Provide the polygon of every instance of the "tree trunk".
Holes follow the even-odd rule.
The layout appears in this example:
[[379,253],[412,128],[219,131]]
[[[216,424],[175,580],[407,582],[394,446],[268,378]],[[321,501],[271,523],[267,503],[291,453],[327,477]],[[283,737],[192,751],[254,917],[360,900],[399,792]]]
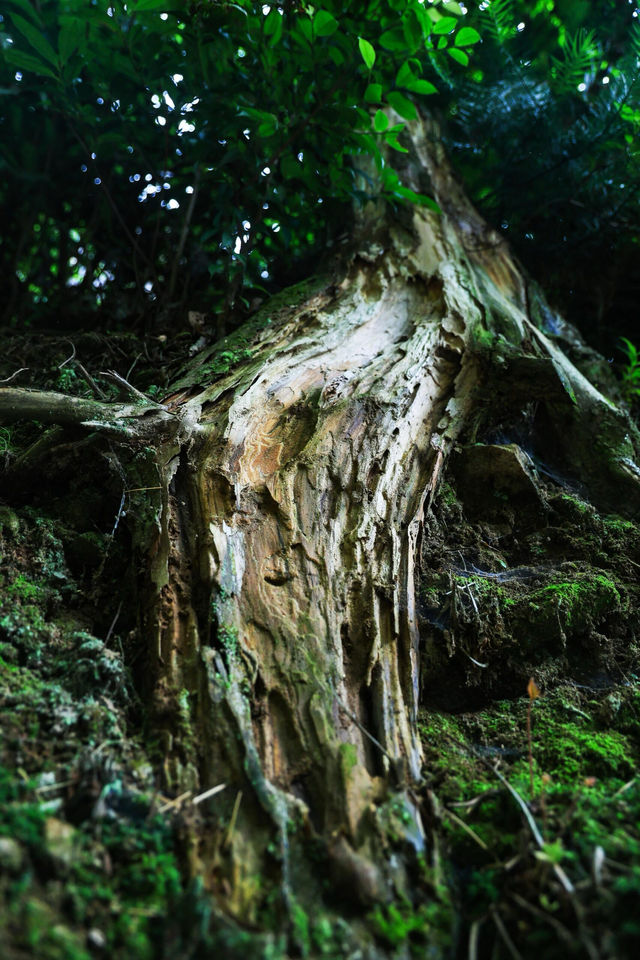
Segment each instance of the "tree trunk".
[[[0,389],[0,414],[6,420],[27,416],[105,433],[120,449],[131,500],[127,511],[137,558],[138,641],[147,657],[139,682],[163,745],[164,792],[201,794],[221,784],[226,788],[199,803],[189,833],[190,870],[201,875],[224,912],[258,925],[268,892],[276,885],[286,915],[323,893],[366,908],[409,890],[409,853],[425,855],[425,828],[414,792],[422,761],[417,722],[421,680],[418,587],[426,518],[447,470],[470,503],[488,497],[496,472],[504,478],[515,510],[528,490],[544,511],[535,464],[577,479],[601,506],[636,513],[640,490],[636,435],[625,416],[567,359],[593,360],[514,261],[506,244],[471,208],[447,163],[435,126],[416,123],[403,177],[412,188],[435,195],[442,213],[419,207],[384,214],[373,208],[363,212],[351,250],[326,273],[275,297],[243,328],[196,358],[160,406],[138,399],[115,405]],[[512,425],[527,422],[527,443]]]

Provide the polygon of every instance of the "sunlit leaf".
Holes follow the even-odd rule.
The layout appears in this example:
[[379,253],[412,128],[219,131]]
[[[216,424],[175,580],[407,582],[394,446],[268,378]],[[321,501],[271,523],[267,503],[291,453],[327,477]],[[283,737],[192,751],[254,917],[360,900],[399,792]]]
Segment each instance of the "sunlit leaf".
[[469,56],[463,51],[454,47],[455,48],[448,48],[447,51],[450,57],[463,66],[467,66],[469,62]]
[[372,68],[375,62],[376,56],[375,50],[371,43],[364,38],[360,37],[358,39],[360,53],[368,69]]
[[458,22],[455,17],[443,17],[434,24],[433,29],[433,33],[438,35],[449,34],[456,27]]
[[480,35],[474,28],[465,26],[457,32],[455,40],[455,45],[459,47],[472,45],[478,43],[481,39]]
[[374,117],[373,124],[375,130],[379,133],[384,132],[387,128],[389,124],[389,120],[387,116],[382,109],[378,109]]
[[437,93],[437,89],[431,82],[417,78],[416,78],[405,85],[407,89],[414,93],[417,93],[423,95],[429,95]]
[[408,153],[408,149],[401,145],[397,139],[397,133],[390,132],[385,135],[385,140],[388,145],[393,149],[399,152]]

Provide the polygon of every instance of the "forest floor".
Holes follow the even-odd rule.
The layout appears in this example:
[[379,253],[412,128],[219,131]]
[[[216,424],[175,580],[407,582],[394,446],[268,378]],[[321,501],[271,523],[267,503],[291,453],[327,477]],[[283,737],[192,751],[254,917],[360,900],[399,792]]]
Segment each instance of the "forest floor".
[[[423,782],[413,791],[427,831],[426,853],[414,858],[411,895],[373,908],[364,919],[377,947],[361,957],[499,958],[634,957],[640,937],[637,905],[640,892],[640,700],[639,613],[640,528],[623,514],[600,513],[579,483],[525,453],[522,437],[487,436],[454,456],[426,525],[421,568]],[[294,938],[273,927],[266,909],[262,930],[243,930],[217,910],[188,869],[189,805],[161,793],[162,748],[146,725],[135,631],[135,582],[118,471],[112,460],[80,437],[52,443],[54,463],[31,446],[42,432],[38,424],[0,428],[0,455],[5,463],[0,488],[0,939],[3,957],[61,960],[227,957],[355,957],[347,930],[351,919],[330,902],[298,917]],[[38,370],[15,383],[93,395],[92,377],[110,397],[111,384],[96,372],[114,367],[152,396],[167,386],[153,381],[153,370],[176,371],[198,336],[186,333],[179,347],[124,337],[44,340],[37,337],[4,344],[4,378],[22,365]],[[398,828],[397,851],[408,856],[407,841]]]

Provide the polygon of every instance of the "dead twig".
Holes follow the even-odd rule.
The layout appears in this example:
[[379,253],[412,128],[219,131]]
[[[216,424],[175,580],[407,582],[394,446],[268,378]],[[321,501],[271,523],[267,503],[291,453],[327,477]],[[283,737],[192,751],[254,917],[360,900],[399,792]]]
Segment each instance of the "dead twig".
[[192,799],[191,804],[196,805],[211,797],[224,790],[228,786],[225,784],[219,784],[205,791]]
[[232,836],[234,831],[243,794],[241,790],[237,794],[225,838],[224,846],[228,847],[230,845]]
[[[519,805],[524,815],[538,848],[542,850],[544,847],[544,840],[532,814],[523,798],[518,792],[499,771],[496,767],[489,765],[494,773],[507,789]],[[575,889],[565,872],[559,864],[554,863],[552,867],[565,892],[571,895],[575,895]]]
[[115,626],[120,614],[123,605],[123,601],[120,601],[117,610],[107,633],[107,634],[104,642],[106,646],[108,644]]
[[68,342],[72,345],[72,352],[70,356],[66,358],[63,362],[58,365],[59,370],[63,368],[66,364],[75,359],[76,354],[76,350],[75,346],[73,342],[69,340]]
[[442,806],[442,811],[462,829],[486,852],[491,852],[490,848],[482,839],[467,823],[446,807]]
[[108,398],[107,394],[100,386],[80,361],[75,360],[76,364],[86,381],[99,396],[103,400],[107,400]]
[[118,384],[122,392],[127,393],[135,398],[153,406],[158,409],[166,409],[163,405],[154,401],[136,388],[123,377],[115,371],[101,371],[101,375],[111,379]]
[[361,731],[383,754],[389,761],[393,763],[393,758],[378,740],[369,732],[355,715],[350,710],[340,698],[336,696],[336,699],[341,708],[347,715],[358,727]]
[[161,814],[166,812],[170,809],[177,807],[190,797],[192,791],[185,791],[184,793],[171,800],[167,800],[158,808],[157,813]]
[[490,913],[497,930],[505,945],[508,951],[515,960],[523,960],[522,956],[513,942],[504,924],[496,907],[492,906],[490,910]]
[[0,383],[8,383],[15,379],[20,373],[30,370],[27,368],[22,367],[24,368],[20,368],[7,378],[0,380]]

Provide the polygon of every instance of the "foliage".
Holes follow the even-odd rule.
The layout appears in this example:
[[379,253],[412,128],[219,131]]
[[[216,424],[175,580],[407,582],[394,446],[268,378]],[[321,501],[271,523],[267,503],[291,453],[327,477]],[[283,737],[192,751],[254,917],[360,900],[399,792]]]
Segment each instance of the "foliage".
[[636,347],[633,343],[626,338],[621,338],[621,348],[625,354],[626,362],[622,372],[622,377],[623,387],[627,398],[630,402],[640,396],[640,356]]
[[482,3],[471,17],[484,37],[471,70],[446,78],[448,142],[469,193],[489,221],[501,229],[526,265],[562,309],[596,347],[609,355],[619,334],[633,335],[636,326],[638,225],[640,212],[640,171],[637,134],[640,124],[640,85],[638,81],[640,23],[635,5],[597,2],[494,0]]
[[268,5],[248,0],[170,4],[148,0],[46,0],[36,5],[23,0],[10,0],[0,18],[0,85],[3,89],[0,200],[4,230],[0,254],[5,319],[16,325],[58,322],[61,326],[86,325],[101,305],[113,324],[143,318],[151,312],[161,320],[189,309],[218,317],[218,326],[288,277],[299,261],[320,251],[345,227],[345,207],[376,195],[434,205],[432,199],[411,193],[382,158],[381,146],[402,152],[401,132],[422,98],[436,93],[434,66],[446,56],[457,69],[480,38],[475,29],[463,25],[459,4],[438,0],[427,7],[416,0],[352,0],[346,4],[327,0],[323,8],[286,2]]
[[[468,188],[489,219],[505,231],[528,267],[545,282],[601,349],[610,349],[606,323],[615,317],[615,335],[630,332],[636,295],[631,269],[636,251],[640,179],[638,161],[640,27],[632,5],[561,0],[488,0],[463,7],[452,0],[374,0],[326,1],[322,8],[288,2],[269,4],[199,0],[166,6],[159,1],[10,0],[0,18],[0,137],[3,318],[18,328],[30,325],[150,327],[186,326],[187,315],[202,316],[219,335],[241,320],[262,298],[310,269],[350,224],[345,212],[373,197],[430,204],[431,198],[408,191],[393,168],[393,154],[403,151],[402,130],[422,102],[439,110],[449,123],[449,140]],[[73,370],[62,371],[60,389],[73,388]]]

